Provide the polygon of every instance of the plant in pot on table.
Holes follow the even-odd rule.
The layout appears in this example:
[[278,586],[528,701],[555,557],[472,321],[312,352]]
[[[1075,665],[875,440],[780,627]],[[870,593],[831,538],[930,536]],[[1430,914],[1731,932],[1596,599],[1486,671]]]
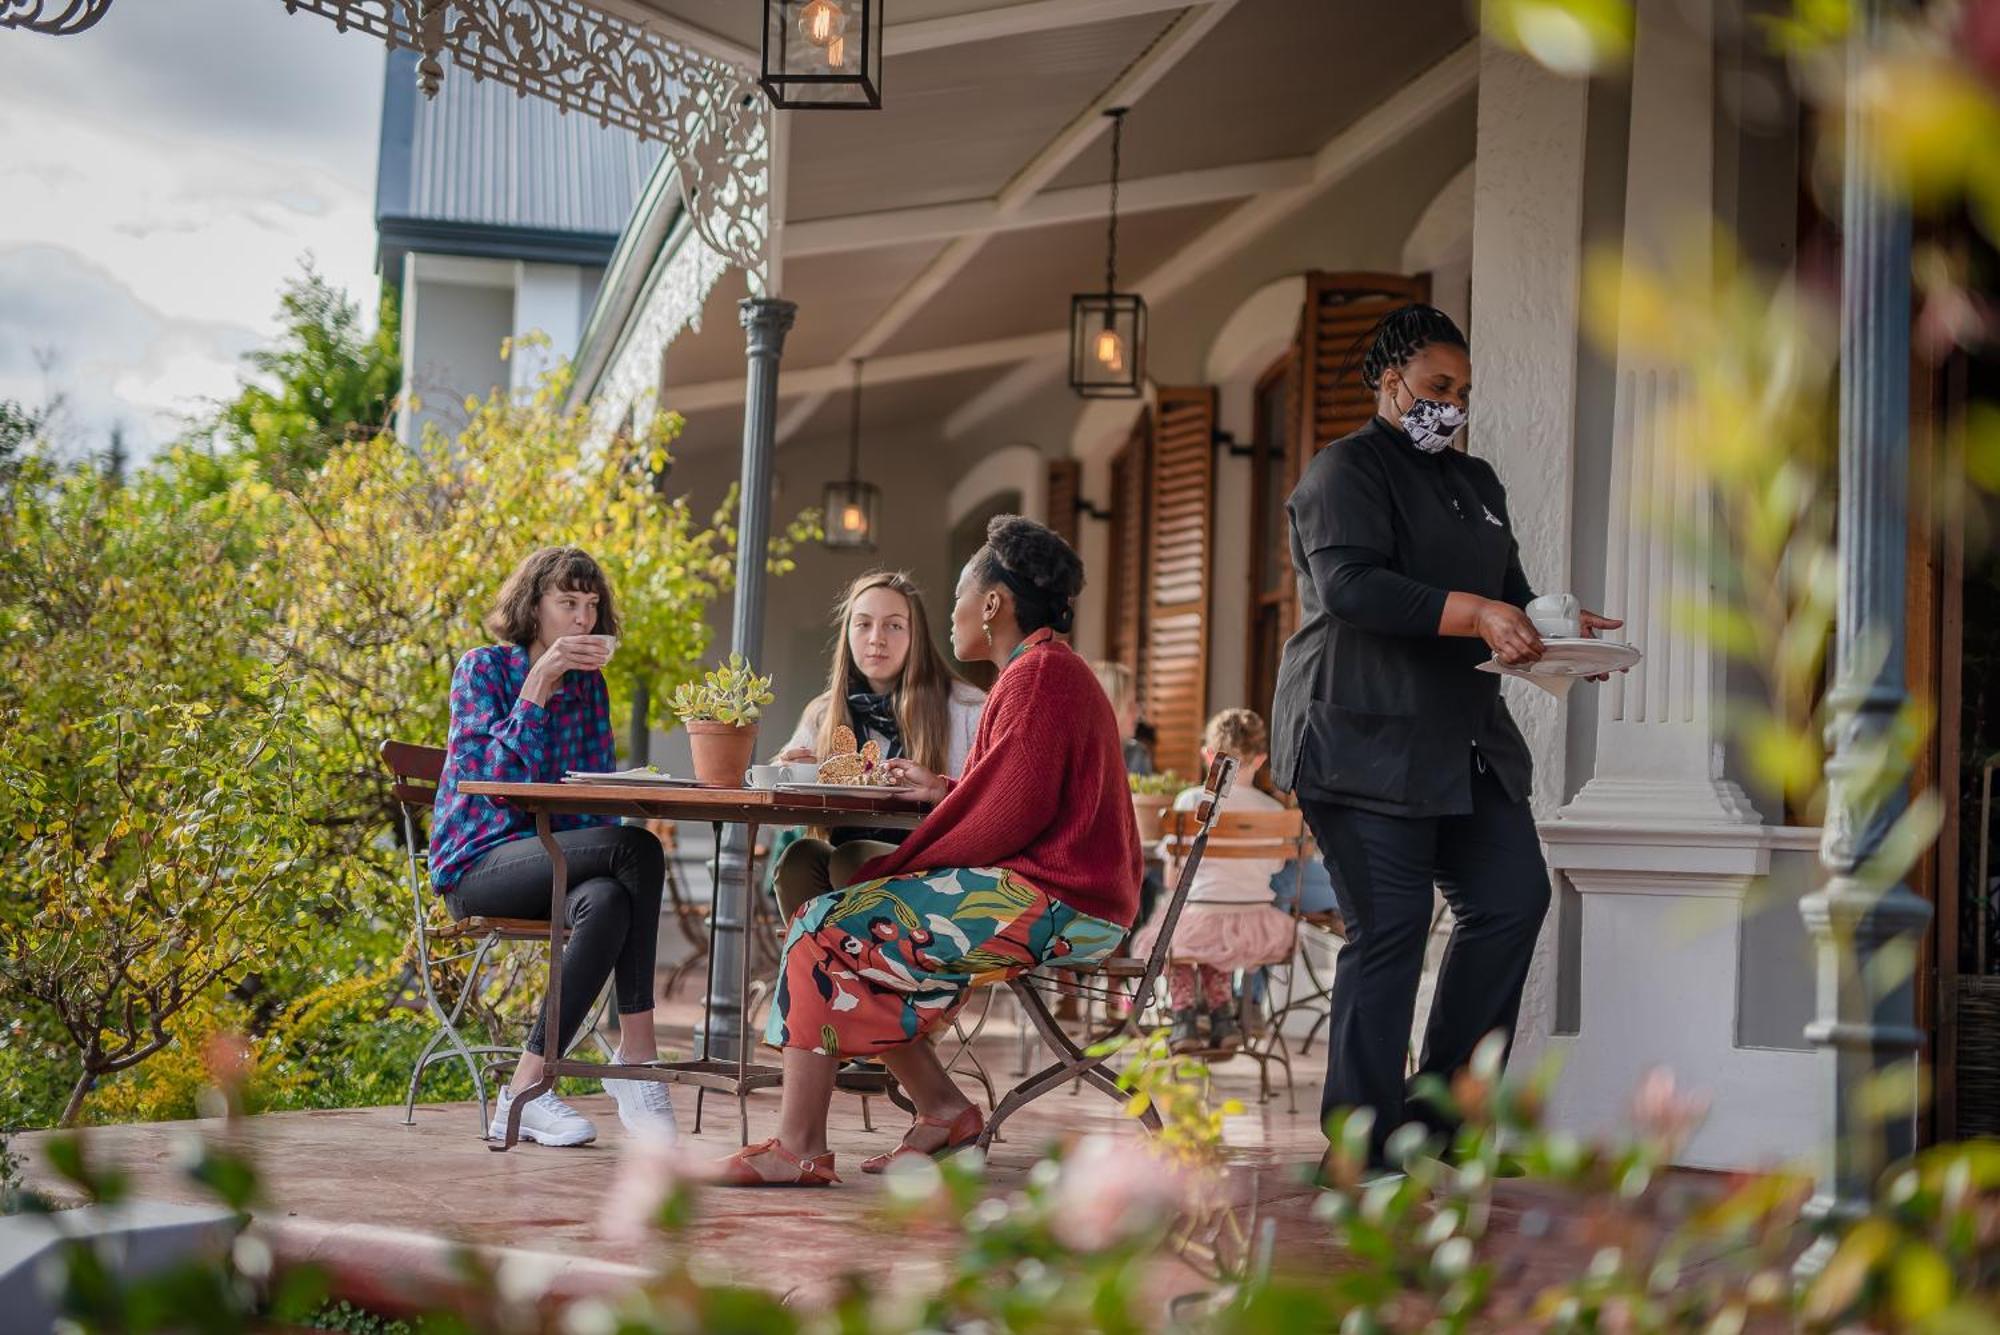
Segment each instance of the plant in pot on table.
[[723,665],[706,673],[699,681],[681,684],[674,693],[671,706],[689,732],[695,778],[704,786],[739,788],[745,768],[753,756],[761,709],[774,699],[771,676],[757,676],[744,656],[733,653]]
[[1164,814],[1180,792],[1188,786],[1187,780],[1170,771],[1157,774],[1128,776],[1136,819],[1142,843],[1149,848],[1164,836]]

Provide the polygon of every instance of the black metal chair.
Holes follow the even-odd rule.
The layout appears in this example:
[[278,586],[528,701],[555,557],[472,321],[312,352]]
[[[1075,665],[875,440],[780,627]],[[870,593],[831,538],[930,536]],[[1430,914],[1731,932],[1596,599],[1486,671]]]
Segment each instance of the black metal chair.
[[[1089,1053],[1064,1031],[1045,999],[1045,990],[1063,986],[1109,1002],[1113,992],[1136,980],[1138,998],[1151,996],[1171,953],[1172,938],[1225,796],[1231,790],[1237,766],[1235,759],[1219,755],[1208,771],[1202,799],[1193,813],[1194,831],[1152,949],[1145,958],[1114,956],[1093,965],[1061,965],[1072,981],[1062,984],[1029,971],[1010,979],[1007,985],[1044,1042],[1055,1055],[1055,1061],[1017,1083],[993,1110],[979,1142],[983,1149],[989,1146],[1006,1120],[1039,1097],[1075,1080],[1086,1083],[1122,1104],[1130,1097],[1104,1068],[1109,1055]],[[1157,1112],[1149,1107],[1140,1116],[1150,1130],[1158,1131],[1162,1124]]]

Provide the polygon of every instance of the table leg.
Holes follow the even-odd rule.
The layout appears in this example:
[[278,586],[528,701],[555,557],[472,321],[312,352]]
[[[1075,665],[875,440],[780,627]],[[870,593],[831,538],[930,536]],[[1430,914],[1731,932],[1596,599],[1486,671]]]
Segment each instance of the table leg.
[[753,951],[750,947],[750,934],[755,916],[756,887],[752,884],[758,828],[754,822],[747,822],[745,839],[748,852],[744,882],[745,892],[739,924],[742,940],[737,1017],[736,1070],[740,1144],[747,1146],[747,1091],[746,1087],[748,1056],[753,1039],[749,1024],[749,984]]
[[[552,1043],[557,1046],[556,1058],[560,1058],[561,1010],[560,993],[567,886],[566,858],[552,831],[548,812],[537,812],[536,817],[536,834],[551,859],[552,881],[550,915],[549,966],[544,1015],[544,1059],[550,1061],[547,1050]],[[540,1081],[512,1101],[503,1139],[497,1143],[489,1142],[489,1148],[499,1153],[510,1149],[519,1139],[519,1128],[525,1106],[553,1087],[556,1078],[551,1064]]]

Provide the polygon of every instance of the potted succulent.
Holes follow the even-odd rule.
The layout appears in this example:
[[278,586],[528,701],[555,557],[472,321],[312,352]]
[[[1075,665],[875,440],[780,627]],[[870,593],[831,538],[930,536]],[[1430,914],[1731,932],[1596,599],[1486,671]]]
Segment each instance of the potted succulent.
[[1171,771],[1148,775],[1133,774],[1128,776],[1136,820],[1142,842],[1149,847],[1164,836],[1164,814],[1176,797],[1187,785],[1187,781]]
[[770,676],[757,676],[744,656],[733,653],[723,665],[706,673],[700,680],[679,685],[672,698],[672,708],[689,732],[695,779],[706,787],[740,787],[753,755],[761,708],[773,700]]

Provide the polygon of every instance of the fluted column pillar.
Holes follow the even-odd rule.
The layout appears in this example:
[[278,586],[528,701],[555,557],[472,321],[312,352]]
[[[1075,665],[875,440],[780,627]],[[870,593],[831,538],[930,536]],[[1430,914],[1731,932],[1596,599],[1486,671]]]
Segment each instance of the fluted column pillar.
[[[1724,776],[1720,710],[1722,667],[1715,649],[1685,625],[1684,612],[1703,608],[1710,596],[1707,576],[1676,549],[1676,536],[1705,526],[1708,505],[1686,442],[1670,437],[1671,406],[1688,391],[1687,373],[1644,348],[1628,313],[1622,314],[1617,360],[1606,584],[1607,609],[1626,620],[1625,633],[1646,655],[1629,674],[1614,677],[1602,690],[1593,777],[1563,815],[1572,818],[1682,825],[1757,825],[1759,816],[1739,786]],[[1628,265],[1667,268],[1683,283],[1704,283],[1707,275],[1687,271],[1714,226],[1714,0],[1642,0],[1638,8],[1625,212],[1625,258]]]

